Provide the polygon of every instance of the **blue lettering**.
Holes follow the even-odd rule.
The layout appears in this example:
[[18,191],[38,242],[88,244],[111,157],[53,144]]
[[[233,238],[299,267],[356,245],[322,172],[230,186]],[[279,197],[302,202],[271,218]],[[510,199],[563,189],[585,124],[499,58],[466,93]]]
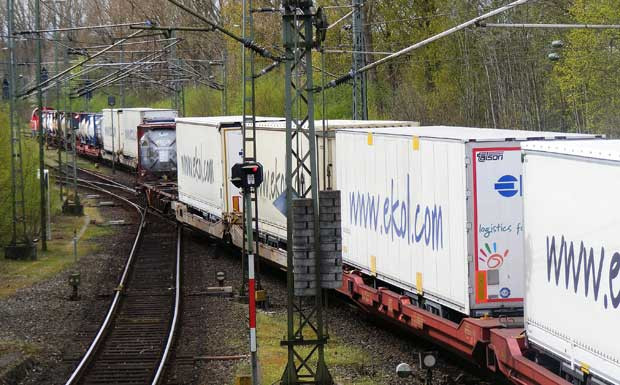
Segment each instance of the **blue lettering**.
[[[400,197],[395,194],[395,181],[391,179],[389,195],[382,198],[380,194],[373,194],[359,191],[349,193],[349,224],[374,231],[389,237],[393,240],[397,238],[406,239],[408,244],[424,242],[424,245],[436,250],[443,249],[443,216],[441,206],[422,206],[417,203],[413,220],[413,230],[411,224],[411,190],[409,184],[410,179],[407,175],[406,197]],[[380,202],[383,202],[383,222],[380,224]],[[418,218],[421,223],[418,229]],[[421,212],[425,213],[422,218]]]
[[612,304],[614,309],[620,307],[620,289],[616,292],[614,289],[614,281],[620,274],[620,253],[615,252],[612,257],[610,269],[609,284],[611,299]]
[[[620,252],[613,253],[609,271],[603,272],[605,257],[605,248],[601,247],[599,254],[595,254],[594,247],[588,248],[582,240],[579,245],[578,259],[576,258],[574,242],[566,240],[562,235],[559,241],[559,254],[557,250],[556,236],[547,237],[547,281],[561,287],[561,279],[564,278],[564,288],[577,294],[579,290],[581,279],[584,278],[584,295],[587,299],[592,291],[594,302],[598,301],[601,287],[601,278],[608,273],[609,291],[609,296],[614,309],[620,307],[620,291],[614,291],[614,281],[620,274]],[[604,308],[608,309],[608,295],[602,295]],[[564,274],[562,274],[562,266],[564,262],[563,268]]]
[[417,230],[417,223],[418,215],[420,212],[420,205],[418,204],[416,208],[415,220],[414,224],[416,233],[415,236],[415,240],[416,242],[420,242],[424,233],[424,225],[422,225],[422,227],[418,233]]

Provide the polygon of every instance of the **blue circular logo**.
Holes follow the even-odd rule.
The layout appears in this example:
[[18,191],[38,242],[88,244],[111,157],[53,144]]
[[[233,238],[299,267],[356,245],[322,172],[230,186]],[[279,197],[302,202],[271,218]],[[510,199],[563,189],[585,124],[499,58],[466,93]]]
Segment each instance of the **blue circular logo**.
[[511,175],[504,175],[495,183],[494,187],[497,192],[502,196],[507,198],[515,196],[518,192],[518,179]]
[[511,293],[511,290],[509,288],[505,287],[501,289],[499,293],[502,298],[506,298],[510,297]]

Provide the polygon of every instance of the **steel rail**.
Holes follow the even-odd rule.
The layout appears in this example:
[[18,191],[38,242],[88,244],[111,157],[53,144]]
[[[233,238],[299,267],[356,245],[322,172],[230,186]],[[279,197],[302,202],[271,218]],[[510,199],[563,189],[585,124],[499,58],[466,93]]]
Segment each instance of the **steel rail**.
[[92,342],[76,368],[74,370],[65,385],[70,385],[75,384],[88,364],[89,364],[103,338],[104,334],[108,331],[121,299],[121,293],[126,282],[130,268],[133,263],[136,250],[139,242],[142,237],[143,231],[146,224],[146,218],[147,208],[143,208],[125,198],[93,185],[94,188],[126,202],[138,210],[141,216],[140,225],[127,261],[115,293],[112,303],[100,328]]
[[131,188],[131,187],[116,181],[112,179],[107,176],[100,173],[91,171],[80,167],[78,167],[77,170],[84,173],[95,177],[106,182],[119,186],[119,188],[126,189],[131,192],[136,192],[136,190]]
[[164,368],[167,363],[176,335],[176,331],[179,317],[180,309],[181,274],[181,257],[182,231],[182,226],[177,226],[177,251],[176,266],[175,301],[173,318],[165,348],[157,370],[151,385],[158,385],[164,372]]

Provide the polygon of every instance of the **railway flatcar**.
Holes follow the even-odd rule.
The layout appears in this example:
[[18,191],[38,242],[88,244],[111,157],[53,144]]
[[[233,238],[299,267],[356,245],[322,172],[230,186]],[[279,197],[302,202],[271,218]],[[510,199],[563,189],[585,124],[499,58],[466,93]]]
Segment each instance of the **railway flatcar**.
[[538,360],[574,383],[599,385],[620,383],[620,338],[617,331],[620,324],[620,206],[617,193],[620,189],[620,140],[575,142],[569,141],[524,143],[524,173],[525,267],[525,328],[530,345],[536,350]]

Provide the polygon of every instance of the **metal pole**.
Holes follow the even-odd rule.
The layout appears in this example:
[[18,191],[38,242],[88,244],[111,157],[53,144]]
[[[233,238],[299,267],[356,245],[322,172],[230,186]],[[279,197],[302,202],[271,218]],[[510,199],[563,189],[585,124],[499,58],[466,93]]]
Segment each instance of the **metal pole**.
[[76,229],[74,229],[73,242],[73,248],[74,260],[74,264],[77,264],[78,260],[77,255],[78,255],[77,250],[77,233]]
[[[176,45],[171,48],[169,60],[169,70],[172,77],[173,74],[173,68],[178,68],[177,51]],[[173,85],[174,90],[172,100],[172,109],[179,111],[179,85],[177,81]],[[176,37],[176,31],[172,30],[170,34],[171,37],[174,38]],[[176,66],[171,65],[174,63]]]
[[76,137],[76,128],[74,125],[73,113],[71,113],[71,133],[72,151],[73,174],[74,192],[74,205],[76,209],[80,206],[80,201],[78,193],[77,178],[77,160]]
[[[115,141],[114,120],[114,109],[110,108],[111,123],[112,139],[112,173],[114,174],[116,173],[115,166],[115,154],[116,156],[115,147]],[[116,111],[117,113],[117,118],[118,116],[118,111]]]
[[[293,186],[292,168],[293,168],[292,144],[293,140],[292,131],[292,87],[289,86],[292,82],[293,61],[295,57],[287,57],[285,64],[285,105],[286,127],[286,171],[285,175],[286,187],[287,226],[293,223],[292,200],[294,191]],[[291,341],[295,338],[294,327],[294,294],[293,253],[292,251],[293,237],[292,231],[287,231],[287,341]],[[287,366],[281,382],[286,385],[291,385],[296,383],[297,379],[297,374],[295,362],[295,352],[293,347],[289,345],[288,349]],[[289,21],[283,24],[283,36],[285,42],[289,41],[293,33],[293,29]]]
[[367,92],[366,77],[365,73],[358,73],[359,69],[365,67],[365,56],[364,54],[365,48],[363,32],[363,0],[353,0],[353,16],[352,21],[353,43],[353,71],[355,74],[353,80],[353,120],[368,120],[367,101]]
[[253,236],[252,225],[252,195],[249,188],[244,190],[244,209],[247,233],[247,244],[248,276],[249,317],[250,335],[251,368],[252,372],[252,385],[259,385],[260,381],[258,373],[257,341],[256,330],[256,284],[254,266]]
[[[119,83],[119,88],[120,104],[120,108],[124,108],[125,106],[125,97],[124,86],[124,82],[122,79]],[[121,45],[120,50],[120,62],[123,63],[124,61],[124,47],[125,46]]]
[[46,206],[48,214],[47,216],[47,231],[46,235],[48,241],[52,239],[51,224],[51,215],[49,215],[50,212],[51,214],[51,209],[49,179],[49,172],[48,172],[46,173],[45,174],[45,180],[47,195],[47,204]]
[[184,117],[185,117],[186,113],[185,112],[185,93],[184,88],[185,88],[183,83],[181,83],[181,116]]
[[[62,172],[62,152],[61,139],[62,137],[60,127],[60,95],[60,84],[57,80],[55,84],[56,98],[56,111],[55,115],[56,127],[56,135],[58,155],[58,167]],[[58,48],[59,32],[54,32],[54,72],[56,75],[59,71],[59,55]],[[58,19],[56,3],[54,1],[54,10],[53,25],[54,29],[58,28]],[[63,199],[63,183],[59,183],[59,192],[61,203]]]
[[222,89],[223,94],[222,98],[223,110],[223,114],[224,116],[228,115],[227,102],[228,102],[227,87],[227,54],[226,50],[224,50],[222,60],[223,82],[223,91]]
[[[41,230],[40,234],[42,251],[47,251],[47,241],[46,237],[47,229],[47,222],[46,187],[44,177],[44,169],[45,165],[44,160],[44,136],[42,116],[43,104],[43,97],[41,85],[41,75],[42,65],[41,67],[42,57],[41,34],[37,32],[36,53],[36,59],[37,63],[36,68],[36,80],[38,85],[37,90],[38,118],[39,150],[40,193],[40,212]],[[35,0],[35,28],[39,31],[41,27],[40,6],[40,0]]]
[[[18,129],[16,136],[15,132],[14,118],[15,110],[15,92],[16,88],[15,83],[15,64],[14,37],[12,33],[14,19],[13,12],[13,0],[7,0],[8,19],[9,63],[9,124],[11,132],[11,144],[12,192],[12,244],[17,244],[17,194],[17,177],[16,151],[21,136]],[[21,147],[17,153],[21,153]],[[19,162],[22,161],[20,155]],[[23,195],[23,187],[22,192]]]

